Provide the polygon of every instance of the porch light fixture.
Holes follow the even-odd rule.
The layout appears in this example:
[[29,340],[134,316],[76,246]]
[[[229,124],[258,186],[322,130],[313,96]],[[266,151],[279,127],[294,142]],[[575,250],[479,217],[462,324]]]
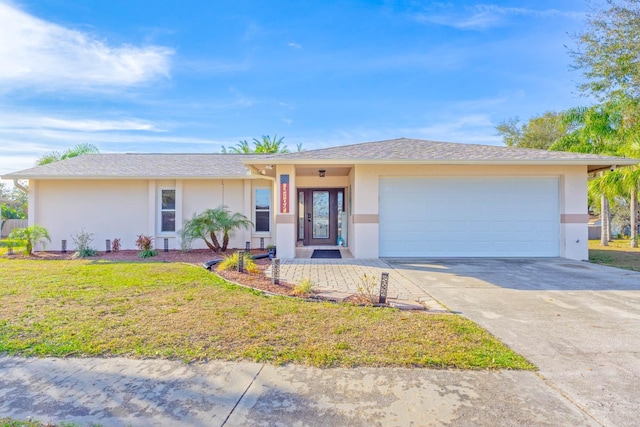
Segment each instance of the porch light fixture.
[[323,178],[323,176],[324,178],[326,174],[326,170],[321,170],[317,171],[319,172],[319,177]]

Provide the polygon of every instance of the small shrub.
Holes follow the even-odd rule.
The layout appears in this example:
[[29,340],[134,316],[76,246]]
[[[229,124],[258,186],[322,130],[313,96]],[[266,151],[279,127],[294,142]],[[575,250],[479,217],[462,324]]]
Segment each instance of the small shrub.
[[376,276],[364,274],[360,279],[360,282],[358,286],[358,294],[366,300],[372,304],[379,303],[379,297],[377,294],[377,280]]
[[153,249],[153,237],[142,234],[138,235],[135,243],[139,250],[138,257],[143,258],[147,258],[152,257],[157,255],[157,251]]
[[[231,255],[224,258],[218,265],[216,269],[219,271],[237,271],[238,267],[239,254],[240,253],[236,252]],[[244,270],[249,273],[256,273],[259,271],[255,262],[252,258],[250,253],[245,252],[243,266],[244,264]]]
[[72,257],[75,258],[81,257],[80,258],[92,257],[97,255],[97,251],[90,246],[93,240],[93,233],[86,232],[83,227],[81,231],[76,234],[71,236],[76,248],[76,250]]
[[141,234],[137,236],[137,239],[135,243],[139,250],[148,250],[153,249],[153,237],[142,234]]
[[112,242],[112,252],[116,253],[120,251],[121,247],[121,239],[119,238],[114,238]]
[[302,296],[308,296],[312,291],[313,286],[313,282],[308,278],[303,278],[299,284],[295,285],[293,290],[295,294],[295,295]]
[[180,250],[183,252],[187,253],[192,251],[192,243],[194,239],[188,232],[184,227],[182,230],[179,230],[178,235]]
[[138,253],[138,257],[143,258],[143,259],[146,258],[157,256],[157,251],[153,249],[143,249]]
[[33,252],[33,248],[37,243],[41,243],[45,244],[45,240],[51,242],[51,240],[47,229],[38,224],[24,228],[17,228],[12,231],[8,237],[8,239],[12,241],[17,245],[25,247],[25,254],[30,256]]

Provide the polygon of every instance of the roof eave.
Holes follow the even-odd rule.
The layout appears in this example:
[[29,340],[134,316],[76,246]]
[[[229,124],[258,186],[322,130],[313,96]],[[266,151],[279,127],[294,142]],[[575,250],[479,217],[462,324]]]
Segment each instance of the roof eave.
[[22,175],[8,174],[0,177],[0,179],[5,179],[9,180],[20,179],[49,180],[141,180],[166,180],[175,179],[186,180],[209,179],[223,179],[227,180],[234,179],[259,179],[265,176],[248,174],[246,175],[226,175],[222,176],[218,175],[208,175],[188,176],[170,175],[172,176],[162,175],[149,176],[131,175],[108,176],[104,175],[79,175],[75,176],[65,175]]
[[467,160],[461,159],[439,160],[401,159],[295,159],[270,159],[274,161],[255,163],[257,162],[247,162],[244,164],[262,165],[266,164],[281,165],[350,165],[361,164],[365,165],[376,164],[400,164],[423,165],[535,165],[563,165],[578,166],[582,165],[587,166],[626,166],[638,164],[640,160],[635,159],[617,158],[610,159],[554,159],[534,160],[530,159],[520,160],[516,159],[504,160]]

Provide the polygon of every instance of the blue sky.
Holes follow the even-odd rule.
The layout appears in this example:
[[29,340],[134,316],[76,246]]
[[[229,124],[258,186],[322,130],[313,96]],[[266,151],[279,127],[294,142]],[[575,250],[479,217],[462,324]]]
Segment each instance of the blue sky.
[[468,143],[501,144],[494,125],[514,115],[524,119],[536,114],[588,103],[575,92],[581,73],[569,70],[571,35],[583,27],[587,6],[583,0],[474,2],[470,1],[290,1],[54,0],[0,0],[0,174],[31,167],[40,155],[88,141],[104,152],[216,152],[243,139],[278,134],[291,149],[301,142],[305,149],[401,137],[409,137]]

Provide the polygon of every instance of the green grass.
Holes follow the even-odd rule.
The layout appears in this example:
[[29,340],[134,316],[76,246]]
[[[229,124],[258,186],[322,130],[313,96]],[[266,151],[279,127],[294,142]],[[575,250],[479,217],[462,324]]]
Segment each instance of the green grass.
[[392,309],[308,302],[284,297],[268,297],[254,291],[232,285],[202,268],[179,263],[117,262],[78,260],[52,261],[0,258],[0,353],[27,356],[115,356],[181,359],[186,361],[214,359],[233,360],[249,360],[279,364],[291,362],[322,367],[339,366],[388,366],[484,369],[536,369],[532,365],[471,321],[457,315],[430,315],[419,312],[402,312]]
[[[8,240],[6,239],[1,239],[0,242],[0,256],[2,256],[7,255],[8,251]],[[20,245],[16,243],[14,243],[13,250],[12,248],[14,254],[23,254],[25,249],[24,245]]]
[[630,240],[619,239],[609,242],[609,246],[600,246],[600,240],[589,240],[589,261],[595,263],[629,270],[640,271],[640,248],[629,248]]

